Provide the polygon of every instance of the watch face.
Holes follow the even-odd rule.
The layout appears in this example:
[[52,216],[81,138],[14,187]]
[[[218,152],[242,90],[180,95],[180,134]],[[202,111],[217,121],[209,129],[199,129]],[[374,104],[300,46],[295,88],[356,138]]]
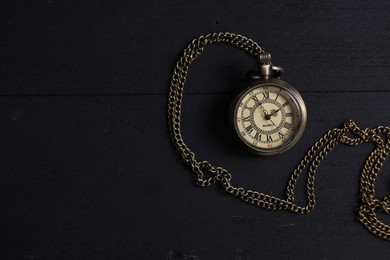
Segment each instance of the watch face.
[[286,83],[280,80],[269,80],[260,82],[240,93],[233,105],[233,116],[234,128],[239,138],[248,149],[256,153],[266,155],[271,155],[281,153],[291,148],[300,138],[304,130],[306,122],[306,110],[305,105],[299,93],[292,87]]

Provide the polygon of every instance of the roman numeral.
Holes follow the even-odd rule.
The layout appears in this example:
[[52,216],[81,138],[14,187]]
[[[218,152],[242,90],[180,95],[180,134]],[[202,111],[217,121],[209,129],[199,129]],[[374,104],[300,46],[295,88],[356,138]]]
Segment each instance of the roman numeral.
[[275,102],[277,100],[280,94],[281,90],[280,88],[279,92],[278,92],[276,97],[275,98]]
[[261,103],[260,102],[258,98],[256,98],[258,97],[254,95],[250,97],[252,98],[251,99],[257,104]]
[[285,128],[289,130],[294,130],[295,128],[293,125],[287,122],[285,122],[283,126]]
[[278,134],[280,139],[281,137],[283,143],[284,142],[286,141],[286,137],[283,133],[279,131]]
[[261,139],[261,134],[258,132],[256,132],[254,139],[257,139],[255,140],[260,141]]
[[244,118],[243,117],[243,122],[247,122],[251,120],[251,117],[249,116]]
[[251,125],[249,125],[249,126],[245,128],[245,130],[248,134],[249,133],[253,130],[253,126]]
[[283,104],[281,105],[284,107],[288,105],[288,104],[293,102],[293,99],[289,98],[291,99],[289,99]]
[[269,99],[269,91],[266,91],[262,93],[265,99]]
[[272,135],[267,135],[267,142],[273,142],[273,140],[271,136]]

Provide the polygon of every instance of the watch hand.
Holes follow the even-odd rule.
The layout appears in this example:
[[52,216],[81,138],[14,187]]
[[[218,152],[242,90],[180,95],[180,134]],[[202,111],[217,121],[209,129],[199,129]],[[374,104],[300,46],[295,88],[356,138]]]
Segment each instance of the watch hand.
[[280,108],[276,110],[271,110],[271,115],[273,116],[277,116],[277,112],[281,111],[280,110]]
[[263,113],[267,120],[267,117],[269,117],[268,113],[264,108],[256,96],[253,96],[251,97],[256,104],[260,107]]
[[[286,136],[285,138],[285,134],[284,134],[280,131],[278,131],[280,137],[284,140],[285,140]],[[271,120],[273,119],[269,119],[274,126],[277,127],[277,125]]]
[[266,120],[269,120],[271,117],[270,113],[269,115],[268,113],[262,105],[262,104],[259,103],[260,106],[264,115]]
[[273,122],[271,118],[269,119],[274,126],[277,127],[277,125]]
[[[278,131],[280,137],[284,140],[285,140],[285,135],[280,131]],[[273,119],[269,119],[274,126],[277,127],[277,125],[271,120]]]

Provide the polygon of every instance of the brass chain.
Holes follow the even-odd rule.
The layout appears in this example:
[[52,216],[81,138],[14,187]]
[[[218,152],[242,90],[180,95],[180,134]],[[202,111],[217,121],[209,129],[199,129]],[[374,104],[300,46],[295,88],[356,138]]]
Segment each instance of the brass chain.
[[[360,129],[352,120],[346,121],[343,128],[330,130],[311,147],[291,175],[286,188],[286,199],[281,199],[270,195],[240,187],[236,187],[231,184],[232,176],[226,169],[213,165],[207,161],[197,161],[194,154],[186,145],[182,137],[180,128],[181,122],[181,111],[183,95],[183,90],[190,64],[204,49],[209,44],[221,42],[228,43],[246,51],[256,57],[264,52],[256,42],[243,36],[231,33],[212,33],[195,39],[189,44],[175,66],[170,86],[168,101],[168,113],[169,129],[172,140],[184,161],[190,166],[195,174],[197,185],[207,188],[216,182],[220,182],[227,192],[252,205],[271,210],[289,210],[299,214],[307,214],[314,208],[315,204],[314,184],[316,171],[322,161],[338,144],[342,143],[351,146],[356,146],[364,142],[373,142],[377,145],[368,157],[362,170],[360,191],[361,195],[361,205],[359,211],[359,219],[366,228],[379,237],[390,241],[390,226],[380,221],[376,213],[379,209],[388,214],[390,213],[390,196],[386,196],[383,200],[375,199],[375,180],[390,150],[390,128],[382,126],[374,128]],[[302,172],[307,172],[306,192],[308,205],[300,206],[295,203],[294,192],[296,183]],[[347,133],[352,133],[353,137],[349,137]],[[206,178],[205,174],[211,176]]]

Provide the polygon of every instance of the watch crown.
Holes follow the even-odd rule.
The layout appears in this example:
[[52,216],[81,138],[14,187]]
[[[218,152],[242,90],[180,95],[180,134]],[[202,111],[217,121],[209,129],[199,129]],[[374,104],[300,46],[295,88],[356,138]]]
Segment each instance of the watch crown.
[[263,52],[263,53],[258,54],[257,59],[258,57],[258,63],[261,65],[270,65],[271,63],[271,54],[267,52]]
[[271,54],[267,52],[263,52],[258,54],[257,59],[257,61],[259,65],[257,70],[252,70],[250,71],[246,74],[247,78],[252,79],[270,78],[269,77],[275,78],[279,78],[283,71],[282,67],[272,66],[271,59]]

